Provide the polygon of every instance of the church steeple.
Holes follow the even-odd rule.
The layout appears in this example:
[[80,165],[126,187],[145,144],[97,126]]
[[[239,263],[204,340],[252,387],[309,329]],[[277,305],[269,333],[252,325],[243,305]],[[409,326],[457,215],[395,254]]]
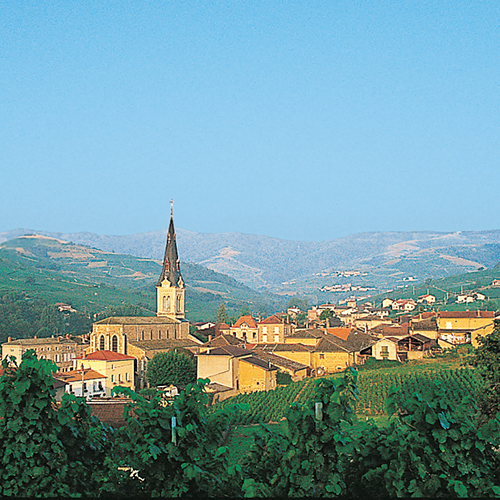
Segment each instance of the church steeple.
[[176,240],[176,236],[173,219],[173,202],[171,199],[171,212],[169,228],[167,234],[167,239],[162,269],[157,285],[157,316],[168,316],[177,319],[184,319],[184,302],[185,286],[181,275]]
[[180,270],[180,263],[178,258],[178,254],[176,242],[176,236],[173,218],[173,202],[171,199],[171,214],[169,228],[167,234],[167,240],[166,244],[162,270],[157,286],[161,286],[162,282],[167,279],[171,286],[184,286]]

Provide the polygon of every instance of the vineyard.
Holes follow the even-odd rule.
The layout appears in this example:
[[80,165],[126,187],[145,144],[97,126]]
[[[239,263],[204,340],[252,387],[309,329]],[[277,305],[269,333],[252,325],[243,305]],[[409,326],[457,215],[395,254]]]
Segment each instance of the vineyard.
[[[401,388],[404,393],[409,394],[420,391],[432,381],[441,381],[452,397],[458,399],[467,394],[473,394],[477,391],[479,383],[473,370],[466,368],[445,368],[441,369],[419,370],[398,369],[378,370],[361,372],[358,377],[359,400],[356,410],[357,414],[370,415],[385,415],[384,403],[390,388],[394,386]],[[238,412],[235,424],[242,425],[279,421],[284,417],[287,409],[292,403],[306,404],[309,400],[314,400],[316,393],[316,384],[318,379],[309,378],[273,390],[248,393],[239,395],[212,406],[212,411],[216,411],[228,405],[239,404],[242,409]]]

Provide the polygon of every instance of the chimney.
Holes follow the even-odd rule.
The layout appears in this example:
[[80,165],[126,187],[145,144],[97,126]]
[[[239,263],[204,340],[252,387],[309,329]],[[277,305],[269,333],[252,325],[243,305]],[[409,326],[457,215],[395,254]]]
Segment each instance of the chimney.
[[212,335],[208,335],[208,341],[211,341],[212,339]]
[[12,342],[12,337],[9,336],[8,338],[8,342]]

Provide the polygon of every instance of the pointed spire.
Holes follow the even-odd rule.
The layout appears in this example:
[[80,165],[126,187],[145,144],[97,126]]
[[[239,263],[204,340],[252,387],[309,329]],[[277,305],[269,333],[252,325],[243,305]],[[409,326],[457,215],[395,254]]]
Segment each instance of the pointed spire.
[[168,280],[171,286],[182,286],[183,284],[181,275],[176,242],[176,236],[173,219],[173,200],[171,200],[171,213],[170,222],[167,234],[167,239],[162,270],[157,286],[160,286],[164,279]]

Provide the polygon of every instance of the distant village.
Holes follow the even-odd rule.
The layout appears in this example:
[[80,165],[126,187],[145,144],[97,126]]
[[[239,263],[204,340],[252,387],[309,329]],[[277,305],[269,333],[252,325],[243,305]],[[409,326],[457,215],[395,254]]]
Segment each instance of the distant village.
[[[477,337],[490,334],[494,329],[495,312],[478,310],[458,311],[422,310],[436,304],[436,297],[430,294],[407,300],[384,299],[379,308],[369,301],[359,305],[355,299],[348,299],[339,304],[322,304],[302,312],[297,306],[262,319],[243,314],[232,324],[209,322],[196,324],[196,333],[185,317],[185,287],[180,268],[173,219],[171,215],[162,270],[157,285],[157,315],[152,317],[109,317],[94,323],[91,332],[83,336],[53,336],[46,338],[18,339],[9,338],[2,346],[2,358],[13,356],[20,360],[24,352],[33,349],[38,357],[54,361],[59,369],[54,379],[59,400],[66,391],[86,398],[96,415],[103,420],[115,418],[119,413],[116,407],[123,407],[123,398],[112,398],[113,387],[124,386],[137,391],[147,387],[145,375],[148,362],[158,353],[179,349],[191,353],[197,361],[197,377],[211,379],[207,389],[219,401],[243,392],[271,390],[278,386],[278,373],[286,373],[293,382],[308,377],[319,377],[341,371],[350,366],[361,366],[370,358],[403,362],[432,356],[437,352],[466,344],[477,346]],[[483,294],[459,294],[457,302],[466,304],[486,299]],[[71,306],[60,303],[57,307],[71,313]],[[297,320],[301,315],[305,319],[300,326]],[[168,387],[171,394],[180,388]],[[499,280],[491,284],[500,287]]]

